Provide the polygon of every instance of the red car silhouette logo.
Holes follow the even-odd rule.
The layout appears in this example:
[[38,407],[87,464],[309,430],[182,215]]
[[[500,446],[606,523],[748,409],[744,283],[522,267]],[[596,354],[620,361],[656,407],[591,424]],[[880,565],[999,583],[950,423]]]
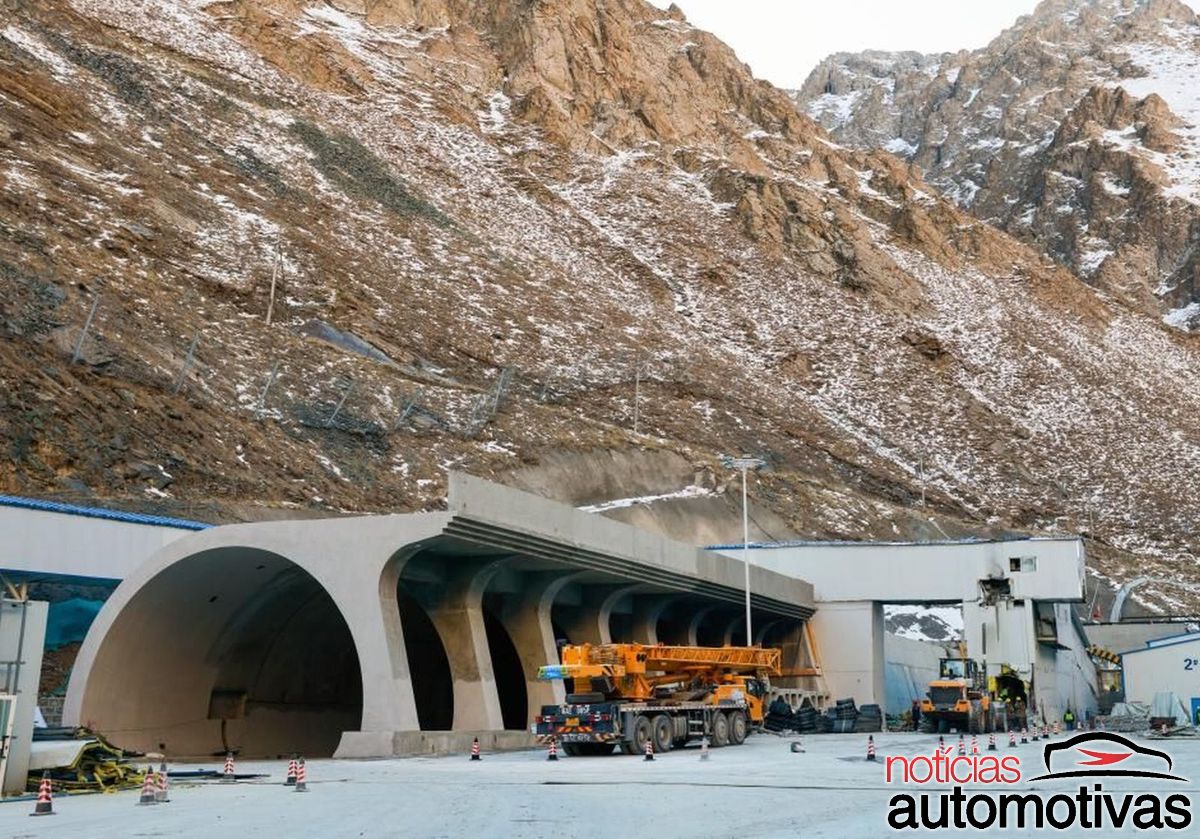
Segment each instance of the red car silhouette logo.
[[[1089,732],[1077,735],[1062,743],[1051,744],[1044,747],[1044,760],[1047,773],[1027,780],[1033,781],[1063,778],[1120,777],[1133,777],[1188,782],[1186,778],[1171,774],[1173,759],[1165,752],[1139,745],[1120,735],[1106,732]],[[1147,768],[1125,768],[1117,766],[1135,756],[1160,761],[1165,764],[1166,771],[1157,771]],[[1075,766],[1090,768],[1076,768],[1052,771],[1052,759],[1061,753],[1065,756],[1085,756],[1090,759],[1078,759]],[[1113,747],[1119,750],[1102,750],[1098,747]]]

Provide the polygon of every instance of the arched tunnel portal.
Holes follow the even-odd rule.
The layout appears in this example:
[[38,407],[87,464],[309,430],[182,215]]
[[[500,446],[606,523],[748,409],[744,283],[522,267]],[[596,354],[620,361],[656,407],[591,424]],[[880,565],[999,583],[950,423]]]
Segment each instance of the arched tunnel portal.
[[246,547],[223,547],[196,553],[166,567],[140,588],[116,618],[97,651],[81,706],[80,722],[105,733],[119,747],[182,756],[213,756],[231,750],[244,757],[274,757],[295,752],[313,756],[332,756],[343,731],[358,729],[362,715],[362,681],[356,648],[342,614],[321,584],[301,567],[279,554]]

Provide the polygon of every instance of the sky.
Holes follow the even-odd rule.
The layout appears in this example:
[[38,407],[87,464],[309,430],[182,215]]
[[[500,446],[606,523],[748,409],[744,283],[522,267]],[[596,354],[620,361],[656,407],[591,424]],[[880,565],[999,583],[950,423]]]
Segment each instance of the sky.
[[[694,25],[713,33],[733,47],[741,59],[750,65],[756,75],[784,88],[798,88],[819,61],[833,52],[874,49],[940,52],[983,47],[1021,15],[1032,11],[1038,0],[790,0],[674,0]],[[666,8],[672,0],[650,0],[654,5]],[[1185,0],[1190,5],[1200,8],[1200,0]]]

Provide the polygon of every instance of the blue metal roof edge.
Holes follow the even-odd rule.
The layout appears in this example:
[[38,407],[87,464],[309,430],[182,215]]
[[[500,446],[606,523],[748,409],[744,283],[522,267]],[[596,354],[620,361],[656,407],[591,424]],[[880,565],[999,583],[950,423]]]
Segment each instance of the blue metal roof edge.
[[[987,538],[977,537],[954,539],[915,541],[857,541],[843,540],[815,541],[797,540],[773,542],[751,542],[748,547],[753,550],[762,549],[781,549],[803,547],[864,547],[881,546],[886,547],[937,546],[999,544],[1019,542],[1060,541],[1080,542],[1082,537],[1072,535],[1058,537],[1054,536],[1022,536]],[[704,550],[740,550],[745,547],[742,543],[706,546]]]
[[0,494],[0,506],[100,519],[142,525],[167,527],[195,531],[207,529],[214,526],[206,523],[174,518],[110,510]]

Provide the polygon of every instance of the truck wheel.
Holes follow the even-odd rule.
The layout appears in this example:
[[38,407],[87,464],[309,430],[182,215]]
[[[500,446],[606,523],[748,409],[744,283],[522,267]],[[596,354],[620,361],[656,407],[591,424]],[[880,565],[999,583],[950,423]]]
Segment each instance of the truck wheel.
[[580,756],[579,744],[571,743],[562,744],[562,749],[567,756],[572,757]]
[[644,754],[647,743],[652,741],[652,730],[651,721],[645,716],[639,715],[636,719],[633,728],[633,744],[635,754]]
[[729,741],[729,728],[728,719],[725,714],[721,712],[714,713],[712,721],[712,747],[722,747],[728,745]]
[[728,718],[729,738],[731,745],[740,745],[744,743],[748,733],[745,713],[741,711],[735,711],[730,713]]
[[653,728],[654,748],[655,752],[664,753],[670,750],[674,737],[673,723],[669,716],[661,714],[654,718],[652,724]]

